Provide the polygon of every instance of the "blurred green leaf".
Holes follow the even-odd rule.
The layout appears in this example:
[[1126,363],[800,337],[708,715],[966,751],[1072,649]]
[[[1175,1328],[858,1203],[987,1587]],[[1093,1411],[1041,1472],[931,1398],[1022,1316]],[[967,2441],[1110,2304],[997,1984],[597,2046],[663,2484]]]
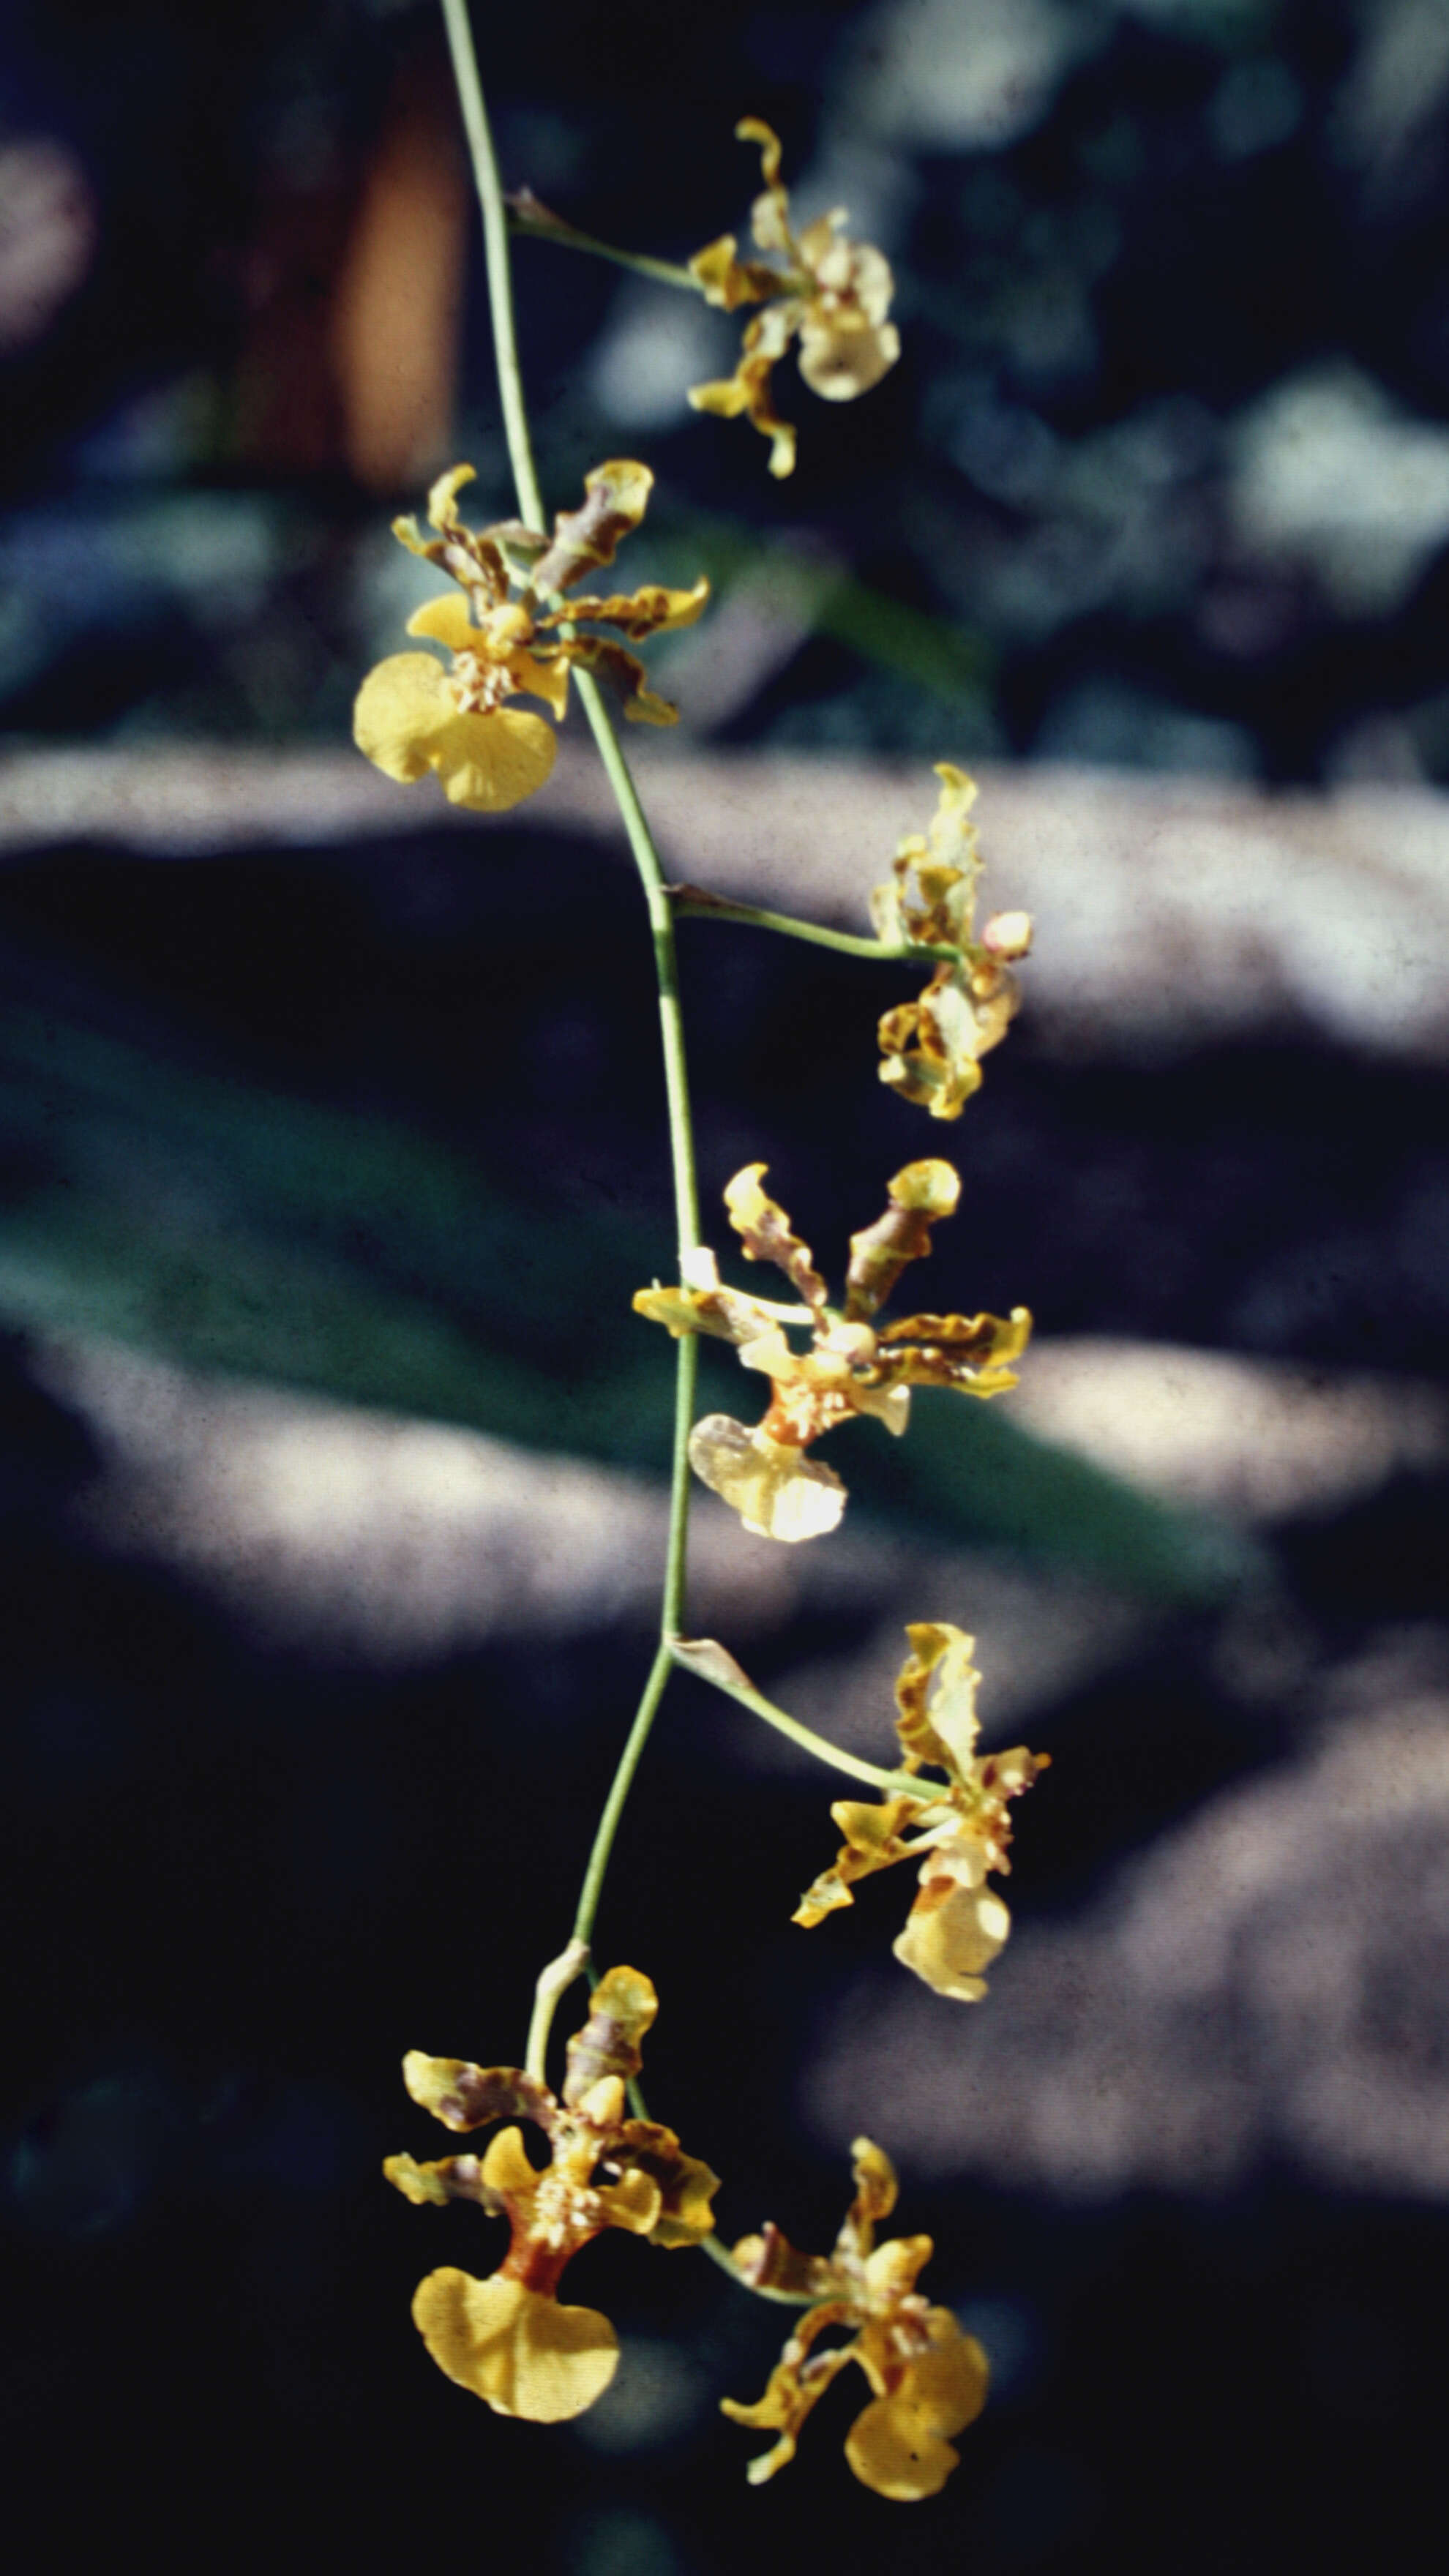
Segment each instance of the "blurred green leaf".
[[978,701],[998,658],[984,634],[907,603],[855,577],[836,559],[778,541],[766,549],[756,530],[724,518],[692,513],[671,525],[668,552],[671,574],[684,580],[683,565],[706,569],[717,590],[725,593],[737,580],[766,573],[810,630],[848,646],[869,664],[891,672],[949,702]]
[[[423,1132],[195,1068],[52,1015],[20,1009],[0,1030],[0,1124],[9,1163],[9,1204],[0,1238],[0,1315],[26,1330],[104,1336],[196,1368],[264,1379],[367,1405],[462,1424],[511,1441],[664,1471],[670,1448],[669,1346],[630,1312],[630,1296],[666,1252],[620,1218],[516,1201]],[[1162,1597],[1201,1598],[1240,1578],[1250,1558],[1228,1533],[1163,1507],[1083,1462],[1021,1433],[997,1409],[918,1397],[910,1438],[899,1445],[859,1438],[842,1461],[859,1514],[874,1513],[936,1539],[1008,1544]],[[743,1412],[737,1370],[719,1396]]]

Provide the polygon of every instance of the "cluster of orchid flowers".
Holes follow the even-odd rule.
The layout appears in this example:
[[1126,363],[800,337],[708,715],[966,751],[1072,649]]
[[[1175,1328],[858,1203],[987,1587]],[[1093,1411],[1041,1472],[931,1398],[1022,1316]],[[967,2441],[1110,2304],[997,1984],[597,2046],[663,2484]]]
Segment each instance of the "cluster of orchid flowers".
[[[618,2229],[666,2249],[696,2247],[712,2234],[716,2174],[682,2149],[673,2130],[625,2108],[637,2091],[642,2039],[658,2012],[648,1976],[619,1965],[598,1980],[584,2027],[569,2041],[561,2096],[525,2070],[408,2054],[403,2073],[411,2097],[454,2133],[496,2126],[486,2152],[420,2163],[407,2154],[387,2159],[386,2176],[415,2205],[468,2199],[509,2222],[510,2246],[499,2268],[483,2281],[451,2266],[429,2273],[414,2298],[414,2319],[438,2367],[501,2414],[554,2423],[583,2413],[611,2384],[619,2339],[601,2312],[558,2302],[559,2283],[571,2258],[604,2230]],[[894,2208],[897,2178],[886,2153],[863,2137],[854,2143],[856,2196],[830,2256],[800,2254],[773,2224],[735,2244],[729,2262],[745,2286],[806,2307],[757,2403],[721,2402],[733,2421],[778,2435],[747,2471],[760,2484],[793,2458],[803,2421],[846,2361],[858,2362],[873,2394],[845,2441],[855,2475],[886,2498],[915,2501],[937,2492],[959,2459],[950,2441],[981,2412],[988,2384],[987,2357],[947,2308],[930,2305],[915,2285],[934,2248],[926,2235],[874,2242],[874,2226]],[[985,1879],[1008,1869],[1008,1805],[1047,1763],[1024,1748],[979,1756],[971,1639],[950,1625],[914,1625],[896,1693],[905,1783],[876,1803],[837,1801],[830,1813],[846,1838],[834,1864],[812,1883],[793,1919],[809,1928],[852,1900],[852,1883],[899,1860],[920,1860],[919,1888],[894,1954],[940,1994],[971,2001],[986,1993],[981,1973],[1005,1943],[1010,1916]],[[550,2158],[537,2168],[524,2149],[520,2120],[543,2131]],[[920,1777],[927,1766],[945,1773],[944,1786]]]
[[[670,2250],[709,2244],[742,2284],[803,2310],[758,2403],[722,2402],[727,2416],[777,2437],[747,2472],[757,2484],[791,2460],[804,2419],[847,2361],[859,2364],[871,2394],[845,2441],[853,2473],[881,2496],[912,2501],[938,2492],[959,2457],[951,2443],[984,2405],[989,2367],[980,2345],[915,2287],[933,2246],[924,2235],[875,2241],[898,2191],[889,2157],[866,2137],[854,2142],[854,2200],[829,2255],[800,2254],[773,2224],[723,2254],[714,2240],[715,2174],[645,2112],[638,2088],[642,2041],[658,2010],[650,1978],[624,1965],[600,1977],[556,2094],[542,2072],[553,2002],[589,1961],[580,1938],[543,1973],[525,2068],[408,2054],[403,2071],[411,2098],[453,2132],[494,2131],[482,2155],[388,2159],[387,2178],[416,2205],[468,2200],[509,2223],[508,2252],[486,2279],[446,2266],[422,2281],[412,2311],[429,2353],[445,2373],[501,2414],[549,2423],[575,2417],[600,2397],[616,2370],[619,2341],[607,2317],[559,2298],[565,2268],[595,2236],[616,2229]],[[707,1413],[688,1432],[691,1470],[762,1539],[799,1544],[838,1525],[847,1489],[814,1446],[858,1415],[905,1433],[915,1388],[990,1398],[1013,1387],[1031,1316],[920,1312],[886,1323],[881,1309],[961,1194],[953,1166],[934,1157],[908,1163],[888,1182],[885,1211],[853,1236],[840,1302],[754,1163],[733,1176],[723,1201],[746,1260],[778,1269],[792,1294],[776,1301],[724,1283],[710,1248],[686,1249],[679,1284],[641,1289],[634,1308],[680,1341],[723,1338],[768,1389],[757,1423]],[[561,721],[573,673],[610,679],[635,722],[674,722],[630,646],[697,620],[710,586],[582,592],[642,520],[654,477],[635,460],[608,460],[586,476],[582,507],[556,515],[552,535],[518,518],[470,529],[457,500],[473,469],[455,466],[429,492],[427,536],[411,518],[395,522],[397,538],[454,584],[411,617],[407,632],[446,651],[395,654],[369,673],[356,700],[355,739],[376,766],[401,783],[435,772],[449,801],[484,812],[506,811],[545,784],[556,756],[552,723],[512,702],[529,696]],[[857,1881],[906,1860],[919,1880],[894,1956],[942,1997],[975,2002],[1010,1927],[992,1880],[1008,1871],[1009,1806],[1046,1764],[1024,1747],[980,1753],[972,1640],[953,1624],[915,1623],[896,1689],[899,1768],[888,1774],[814,1746],[879,1789],[830,1808],[843,1842],[792,1918],[809,1929],[852,1901]],[[937,810],[925,833],[906,837],[869,905],[878,956],[931,962],[925,990],[878,1019],[879,1078],[938,1121],[958,1118],[1018,1005],[1012,967],[1030,947],[1029,918],[1010,912],[974,925],[979,858],[969,777],[943,762]],[[839,212],[794,233],[775,134],[752,118],[736,130],[762,147],[764,186],[751,214],[754,246],[785,261],[739,260],[734,235],[720,236],[689,262],[688,281],[725,310],[757,304],[734,377],[690,392],[698,409],[747,417],[771,439],[771,471],[792,470],[796,436],[773,412],[769,371],[795,339],[806,383],[830,400],[865,392],[897,359],[889,269],[877,250],[845,240]],[[666,1633],[661,1652],[805,1735],[759,1698],[723,1647]],[[523,228],[596,247],[524,194]],[[548,2161],[532,2161],[520,2122],[542,2133]]]

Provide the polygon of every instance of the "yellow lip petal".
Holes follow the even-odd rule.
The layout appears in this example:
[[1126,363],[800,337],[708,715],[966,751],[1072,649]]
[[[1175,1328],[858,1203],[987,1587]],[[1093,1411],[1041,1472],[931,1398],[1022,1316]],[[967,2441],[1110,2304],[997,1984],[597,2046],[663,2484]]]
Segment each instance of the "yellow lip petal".
[[846,2459],[857,2478],[877,2494],[895,2501],[917,2501],[938,2493],[960,2460],[955,2448],[920,2422],[913,2408],[902,2398],[881,2398],[868,2405],[852,2427],[845,2444]]
[[439,732],[429,750],[428,765],[436,769],[449,801],[482,812],[502,812],[521,802],[545,783],[556,760],[556,737],[544,718],[506,707],[483,713],[454,713],[448,726]]
[[432,2357],[452,2380],[483,2398],[495,2412],[538,2422],[564,2421],[584,2412],[607,2388],[617,2367],[618,2341],[612,2325],[600,2313],[581,2307],[566,2307],[518,2282],[498,2275],[481,2282],[453,2268],[436,2270],[418,2286],[412,2313]]
[[845,1487],[831,1469],[803,1456],[800,1449],[781,1444],[720,1414],[697,1421],[689,1441],[689,1457],[695,1473],[738,1512],[747,1530],[791,1544],[826,1533],[837,1525],[845,1507]]
[[895,1958],[940,1994],[954,2000],[979,2001],[987,1991],[982,1972],[1002,1950],[1010,1930],[1009,1910],[988,1888],[971,1886],[945,1873],[922,1884],[903,1931],[892,1946]]
[[419,653],[390,656],[366,675],[354,707],[354,740],[367,757],[388,775],[404,784],[420,779],[434,763],[430,745],[436,733],[458,715],[443,669],[432,655]]

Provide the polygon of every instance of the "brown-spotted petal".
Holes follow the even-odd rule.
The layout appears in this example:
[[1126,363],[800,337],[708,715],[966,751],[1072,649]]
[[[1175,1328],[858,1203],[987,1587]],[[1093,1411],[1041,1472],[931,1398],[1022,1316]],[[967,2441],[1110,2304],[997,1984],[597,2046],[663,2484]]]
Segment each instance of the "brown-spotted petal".
[[567,591],[588,571],[612,564],[618,544],[638,527],[645,514],[654,479],[651,469],[635,460],[610,459],[585,475],[585,501],[578,511],[556,513],[553,541],[531,570],[533,587],[543,593]]
[[682,2152],[676,2133],[661,2124],[641,2119],[623,2123],[613,2155],[656,2183],[660,2196],[657,2212],[647,2231],[651,2242],[667,2249],[695,2245],[714,2228],[710,2203],[720,2181],[707,2164]]
[[841,2287],[830,2259],[807,2254],[794,2247],[774,2222],[767,2222],[760,2233],[736,2240],[731,2256],[743,2279],[754,2289],[774,2288],[819,2300],[831,2298]]
[[617,2366],[618,2340],[606,2317],[584,2307],[561,2307],[550,2297],[501,2274],[482,2281],[447,2267],[430,2274],[420,2285],[413,2303],[413,2316],[433,2359],[448,2376],[483,2399],[497,2413],[539,2422],[565,2421],[587,2410],[609,2385]]
[[942,1119],[955,1119],[982,1083],[980,1059],[1003,1039],[1020,1003],[1016,979],[981,948],[970,948],[959,965],[941,964],[917,1000],[884,1013],[878,1024],[878,1042],[884,1060],[878,1069],[881,1080],[903,1097]]
[[627,1966],[618,1966],[607,1972],[594,1990],[586,2023],[568,2042],[563,2099],[570,2106],[578,2105],[600,2080],[612,2077],[628,2080],[637,2075],[642,2061],[640,2042],[658,2014],[658,1998],[649,1977]]
[[1033,1321],[1028,1309],[1018,1308],[1006,1319],[989,1315],[970,1317],[917,1315],[882,1330],[874,1375],[881,1384],[936,1385],[984,1398],[1009,1390],[1018,1382],[1014,1365],[1028,1345]]
[[774,1264],[784,1272],[807,1305],[816,1308],[826,1304],[827,1284],[816,1269],[810,1247],[794,1234],[786,1212],[763,1192],[760,1184],[769,1166],[760,1162],[736,1172],[722,1193],[731,1224],[740,1237],[747,1259]]
[[605,676],[619,691],[626,721],[640,722],[662,727],[678,722],[679,709],[650,688],[644,665],[622,645],[600,636],[580,636],[560,641],[557,647],[559,656],[575,666]]
[[712,2197],[719,2187],[719,2179],[706,2162],[681,2153],[659,2177],[662,2195],[662,2210],[650,2233],[650,2241],[666,2250],[694,2246],[713,2232]]
[[711,583],[703,574],[689,590],[649,584],[632,593],[603,596],[576,595],[564,608],[539,622],[547,627],[563,618],[612,624],[633,642],[694,625],[702,613],[711,595]]
[[473,2200],[497,2213],[497,2199],[483,2179],[482,2165],[476,2156],[468,2155],[419,2163],[406,2153],[385,2159],[383,2169],[386,2178],[414,2205],[445,2205],[454,2200]]
[[776,2431],[779,2437],[770,2450],[751,2460],[745,2473],[751,2485],[763,2484],[794,2458],[801,2429],[811,2411],[839,2371],[853,2356],[854,2347],[847,2345],[805,2358],[806,2336],[842,2319],[845,2312],[832,2304],[807,2315],[787,2349],[787,2355],[774,2368],[762,2398],[751,2406],[727,2399],[720,2400],[721,2412],[747,2428]]
[[889,1205],[880,1218],[851,1237],[851,1257],[847,1274],[846,1316],[855,1319],[872,1316],[888,1296],[906,1265],[931,1253],[931,1226],[955,1212],[960,1196],[960,1178],[950,1163],[928,1158],[906,1166],[886,1185]]
[[910,1769],[925,1763],[941,1766],[957,1781],[968,1776],[978,1737],[976,1702],[981,1677],[974,1663],[974,1639],[951,1623],[911,1623],[906,1630],[911,1650],[896,1682],[897,1731]]
[[405,2085],[412,2099],[450,2129],[467,2131],[501,2119],[527,2118],[548,2129],[557,2109],[549,2089],[521,2069],[509,2067],[481,2068],[471,2062],[431,2057],[417,2050],[405,2055],[403,2067]]
[[784,1309],[723,1286],[705,1289],[656,1285],[636,1293],[632,1301],[634,1311],[665,1326],[676,1340],[689,1332],[704,1332],[743,1346],[769,1331],[777,1320],[802,1320]]
[[652,2233],[661,2214],[663,2203],[662,2191],[657,2179],[640,2168],[631,2166],[617,2182],[599,2182],[594,2185],[595,2196],[606,2215],[606,2225],[641,2237]]

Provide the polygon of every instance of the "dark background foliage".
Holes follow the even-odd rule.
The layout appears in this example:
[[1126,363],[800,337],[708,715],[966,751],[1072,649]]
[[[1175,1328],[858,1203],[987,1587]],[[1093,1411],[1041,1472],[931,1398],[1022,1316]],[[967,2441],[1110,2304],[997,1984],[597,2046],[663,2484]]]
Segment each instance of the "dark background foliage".
[[[87,1327],[177,1358],[657,1467],[668,1368],[604,1313],[670,1255],[651,1000],[633,893],[536,810],[475,847],[416,823],[388,842],[176,862],[69,839],[8,860],[0,890],[6,1342],[0,1468],[10,1694],[4,1899],[14,1990],[5,2225],[15,2269],[6,2370],[21,2450],[68,2531],[180,2552],[369,2566],[506,2552],[575,2576],[711,2576],[758,2555],[894,2568],[1252,2570],[1358,2561],[1432,2445],[1443,2217],[1268,2168],[1217,2201],[1137,2194],[1085,2211],[1032,2192],[912,2178],[902,2224],[937,2234],[942,2285],[993,2345],[998,2393],[944,2504],[906,2513],[862,2494],[841,2464],[842,2397],[774,2488],[752,2498],[712,2395],[762,2386],[778,2327],[694,2264],[605,2242],[578,2273],[659,2383],[635,2440],[500,2424],[436,2379],[405,2320],[422,2269],[487,2253],[380,2192],[380,2155],[425,2144],[392,2072],[403,2046],[507,2054],[574,1882],[648,1646],[634,1631],[489,1646],[398,1677],[270,1643],[175,1575],[79,1536],[68,1507],[95,1467],[91,1429],[37,1380],[33,1335]],[[601,235],[677,257],[744,212],[753,169],[729,129],[747,111],[779,123],[791,174],[823,169],[896,260],[905,357],[876,396],[836,410],[788,382],[802,469],[777,488],[752,433],[668,412],[644,361],[669,299],[533,244],[518,251],[526,356],[547,480],[561,498],[602,449],[651,456],[663,567],[710,567],[771,628],[701,727],[729,745],[1068,756],[1285,781],[1444,775],[1449,741],[1442,629],[1449,354],[1444,255],[1449,58],[1413,0],[806,10],[557,5],[476,15],[508,173]],[[346,378],[318,361],[384,138],[414,108],[446,153],[446,93],[431,9],[57,1],[8,13],[2,147],[54,146],[59,159],[0,162],[0,300],[10,280],[0,692],[20,740],[341,742],[358,671],[397,624],[379,530],[416,488],[364,459]],[[1444,1098],[1429,1074],[1326,1049],[1300,1027],[1147,1064],[1108,1044],[1068,1071],[1026,1023],[960,1133],[981,1223],[942,1259],[943,1300],[1034,1303],[1044,1326],[1437,1374],[1446,1356]],[[774,2215],[809,2243],[836,2224],[843,2178],[794,2120],[796,2061],[836,1989],[878,1957],[880,1909],[831,1925],[829,1956],[781,1929],[820,1843],[819,1787],[745,1774],[714,1704],[683,1684],[631,1809],[604,1937],[665,1995],[651,2061],[660,2110],[727,2174],[726,2230]],[[1012,1888],[1018,1921],[1062,1919],[1158,1830],[1291,1746],[1305,1710],[1234,1686],[1209,1650],[1225,1605],[1268,1579],[1263,1559],[1011,1445],[988,1416],[871,1461],[852,1510],[888,1531],[1063,1554],[1157,1600],[1153,1645],[1033,1725],[1058,1754]],[[707,1191],[756,1153],[822,1249],[920,1135],[852,1052],[854,970],[704,925],[683,932]],[[1341,1521],[1270,1532],[1271,1579],[1325,1666],[1443,1605],[1443,1493],[1407,1477]],[[457,446],[505,506],[477,276],[465,286]],[[757,1676],[866,1636],[841,1613],[779,1634]],[[1008,21],[1018,48],[994,90],[978,67]]]

